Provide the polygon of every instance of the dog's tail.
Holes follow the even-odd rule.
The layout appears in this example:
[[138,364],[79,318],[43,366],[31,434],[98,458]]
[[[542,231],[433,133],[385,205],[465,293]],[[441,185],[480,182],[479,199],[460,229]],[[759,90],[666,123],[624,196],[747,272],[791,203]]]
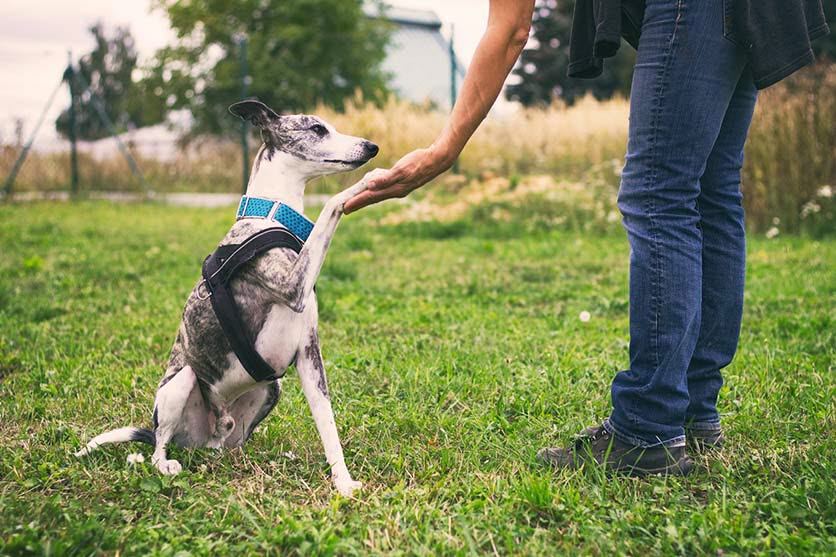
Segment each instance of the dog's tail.
[[155,435],[151,430],[133,427],[123,427],[100,434],[89,441],[85,447],[75,453],[75,457],[81,457],[86,455],[97,449],[100,445],[114,443],[133,441],[137,441],[146,443],[155,446],[156,442]]

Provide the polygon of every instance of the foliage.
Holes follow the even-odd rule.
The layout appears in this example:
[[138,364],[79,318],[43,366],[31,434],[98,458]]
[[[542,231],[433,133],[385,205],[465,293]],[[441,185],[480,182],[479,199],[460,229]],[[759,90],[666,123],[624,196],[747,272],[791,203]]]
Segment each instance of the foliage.
[[221,135],[238,129],[238,122],[228,114],[227,107],[242,97],[240,53],[240,39],[247,38],[246,59],[249,77],[247,94],[256,97],[281,112],[309,110],[318,103],[340,108],[345,98],[359,90],[369,98],[380,98],[385,92],[385,76],[379,66],[384,58],[388,28],[382,21],[365,17],[361,0],[200,0],[188,2],[176,0],[157,0],[156,7],[164,10],[178,38],[178,43],[158,51],[150,75],[145,78],[148,89],[159,95],[165,94],[168,111],[187,109],[195,122],[191,133]]
[[448,177],[403,209],[388,214],[381,222],[385,224],[433,223],[438,225],[456,227],[478,225],[490,227],[502,234],[512,230],[534,234],[547,230],[568,230],[581,233],[593,233],[611,232],[620,228],[620,217],[616,204],[616,190],[611,184],[617,183],[621,168],[619,159],[591,167],[579,182],[557,181],[549,175],[504,177],[494,176],[469,180],[463,177]]
[[[79,95],[76,100],[76,115],[78,138],[85,140],[96,140],[110,135],[110,130],[103,121],[94,105],[98,104],[119,132],[161,122],[163,118],[161,101],[143,89],[143,84],[133,83],[133,75],[137,67],[137,54],[133,37],[127,28],[117,27],[109,37],[103,25],[99,22],[88,29],[96,42],[93,51],[81,57],[77,65],[74,86]],[[70,133],[69,107],[61,112],[55,123],[57,131],[66,138]]]
[[[155,205],[52,204],[0,208],[0,428],[0,555],[233,555],[270,554],[307,555],[563,555],[827,555],[836,543],[834,444],[834,347],[833,304],[836,243],[783,238],[750,241],[743,337],[736,361],[727,369],[720,404],[728,445],[721,453],[701,458],[691,478],[614,479],[593,471],[553,473],[534,464],[534,453],[543,445],[569,442],[582,427],[602,418],[609,409],[609,380],[628,360],[627,245],[622,232],[595,233],[495,225],[484,222],[378,224],[393,205],[348,216],[341,225],[318,283],[324,355],[337,422],[350,469],[365,484],[356,501],[334,495],[320,442],[296,378],[288,374],[282,399],[243,451],[171,450],[185,468],[176,478],[161,477],[151,466],[149,447],[133,444],[109,446],[80,461],[71,453],[95,434],[123,424],[149,425],[155,388],[164,368],[186,297],[198,278],[201,261],[231,224],[234,208],[196,209]],[[144,454],[145,463],[127,464],[128,454]],[[593,315],[588,323],[577,318],[584,309]]]
[[813,42],[813,49],[817,57],[822,57],[831,62],[836,61],[836,0],[822,0],[822,3],[826,19],[830,28],[830,33],[825,37],[820,38]]
[[618,93],[625,96],[629,93],[635,56],[633,49],[624,40],[615,57],[605,60],[602,75],[594,79],[568,78],[569,50],[574,2],[570,0],[538,0],[532,20],[533,40],[523,52],[512,74],[516,81],[506,87],[505,94],[508,99],[518,101],[527,106],[548,104],[557,98],[569,104],[590,93],[600,100],[609,98]]

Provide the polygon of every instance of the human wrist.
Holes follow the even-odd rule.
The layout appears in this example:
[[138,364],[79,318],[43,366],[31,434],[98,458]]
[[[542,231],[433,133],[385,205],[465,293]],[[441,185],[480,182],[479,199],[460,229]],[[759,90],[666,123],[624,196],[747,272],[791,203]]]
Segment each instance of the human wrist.
[[429,148],[429,149],[432,154],[435,165],[445,170],[451,167],[461,152],[461,148],[458,148],[452,145],[450,141],[443,137],[436,140]]

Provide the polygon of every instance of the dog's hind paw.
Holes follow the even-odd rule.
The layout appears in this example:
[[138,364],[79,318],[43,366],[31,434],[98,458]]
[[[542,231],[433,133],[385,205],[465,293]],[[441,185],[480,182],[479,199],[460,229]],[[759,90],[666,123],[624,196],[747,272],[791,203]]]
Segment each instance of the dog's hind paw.
[[362,487],[362,482],[353,480],[348,481],[335,483],[335,487],[340,494],[346,497],[351,497],[355,491],[359,491]]
[[182,471],[182,465],[176,460],[161,460],[156,463],[157,468],[163,475],[176,475]]

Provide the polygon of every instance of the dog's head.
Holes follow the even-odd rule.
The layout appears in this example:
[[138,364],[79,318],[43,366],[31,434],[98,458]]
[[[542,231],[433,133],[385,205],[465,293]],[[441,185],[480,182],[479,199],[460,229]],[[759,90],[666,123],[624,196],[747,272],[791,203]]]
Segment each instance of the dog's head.
[[299,169],[309,176],[321,176],[349,170],[359,167],[375,156],[379,150],[377,145],[362,138],[350,136],[337,132],[334,127],[316,116],[306,115],[279,115],[266,105],[256,100],[246,100],[234,104],[229,107],[230,112],[260,129],[265,146],[262,156],[271,160],[276,152],[290,154],[298,163]]

